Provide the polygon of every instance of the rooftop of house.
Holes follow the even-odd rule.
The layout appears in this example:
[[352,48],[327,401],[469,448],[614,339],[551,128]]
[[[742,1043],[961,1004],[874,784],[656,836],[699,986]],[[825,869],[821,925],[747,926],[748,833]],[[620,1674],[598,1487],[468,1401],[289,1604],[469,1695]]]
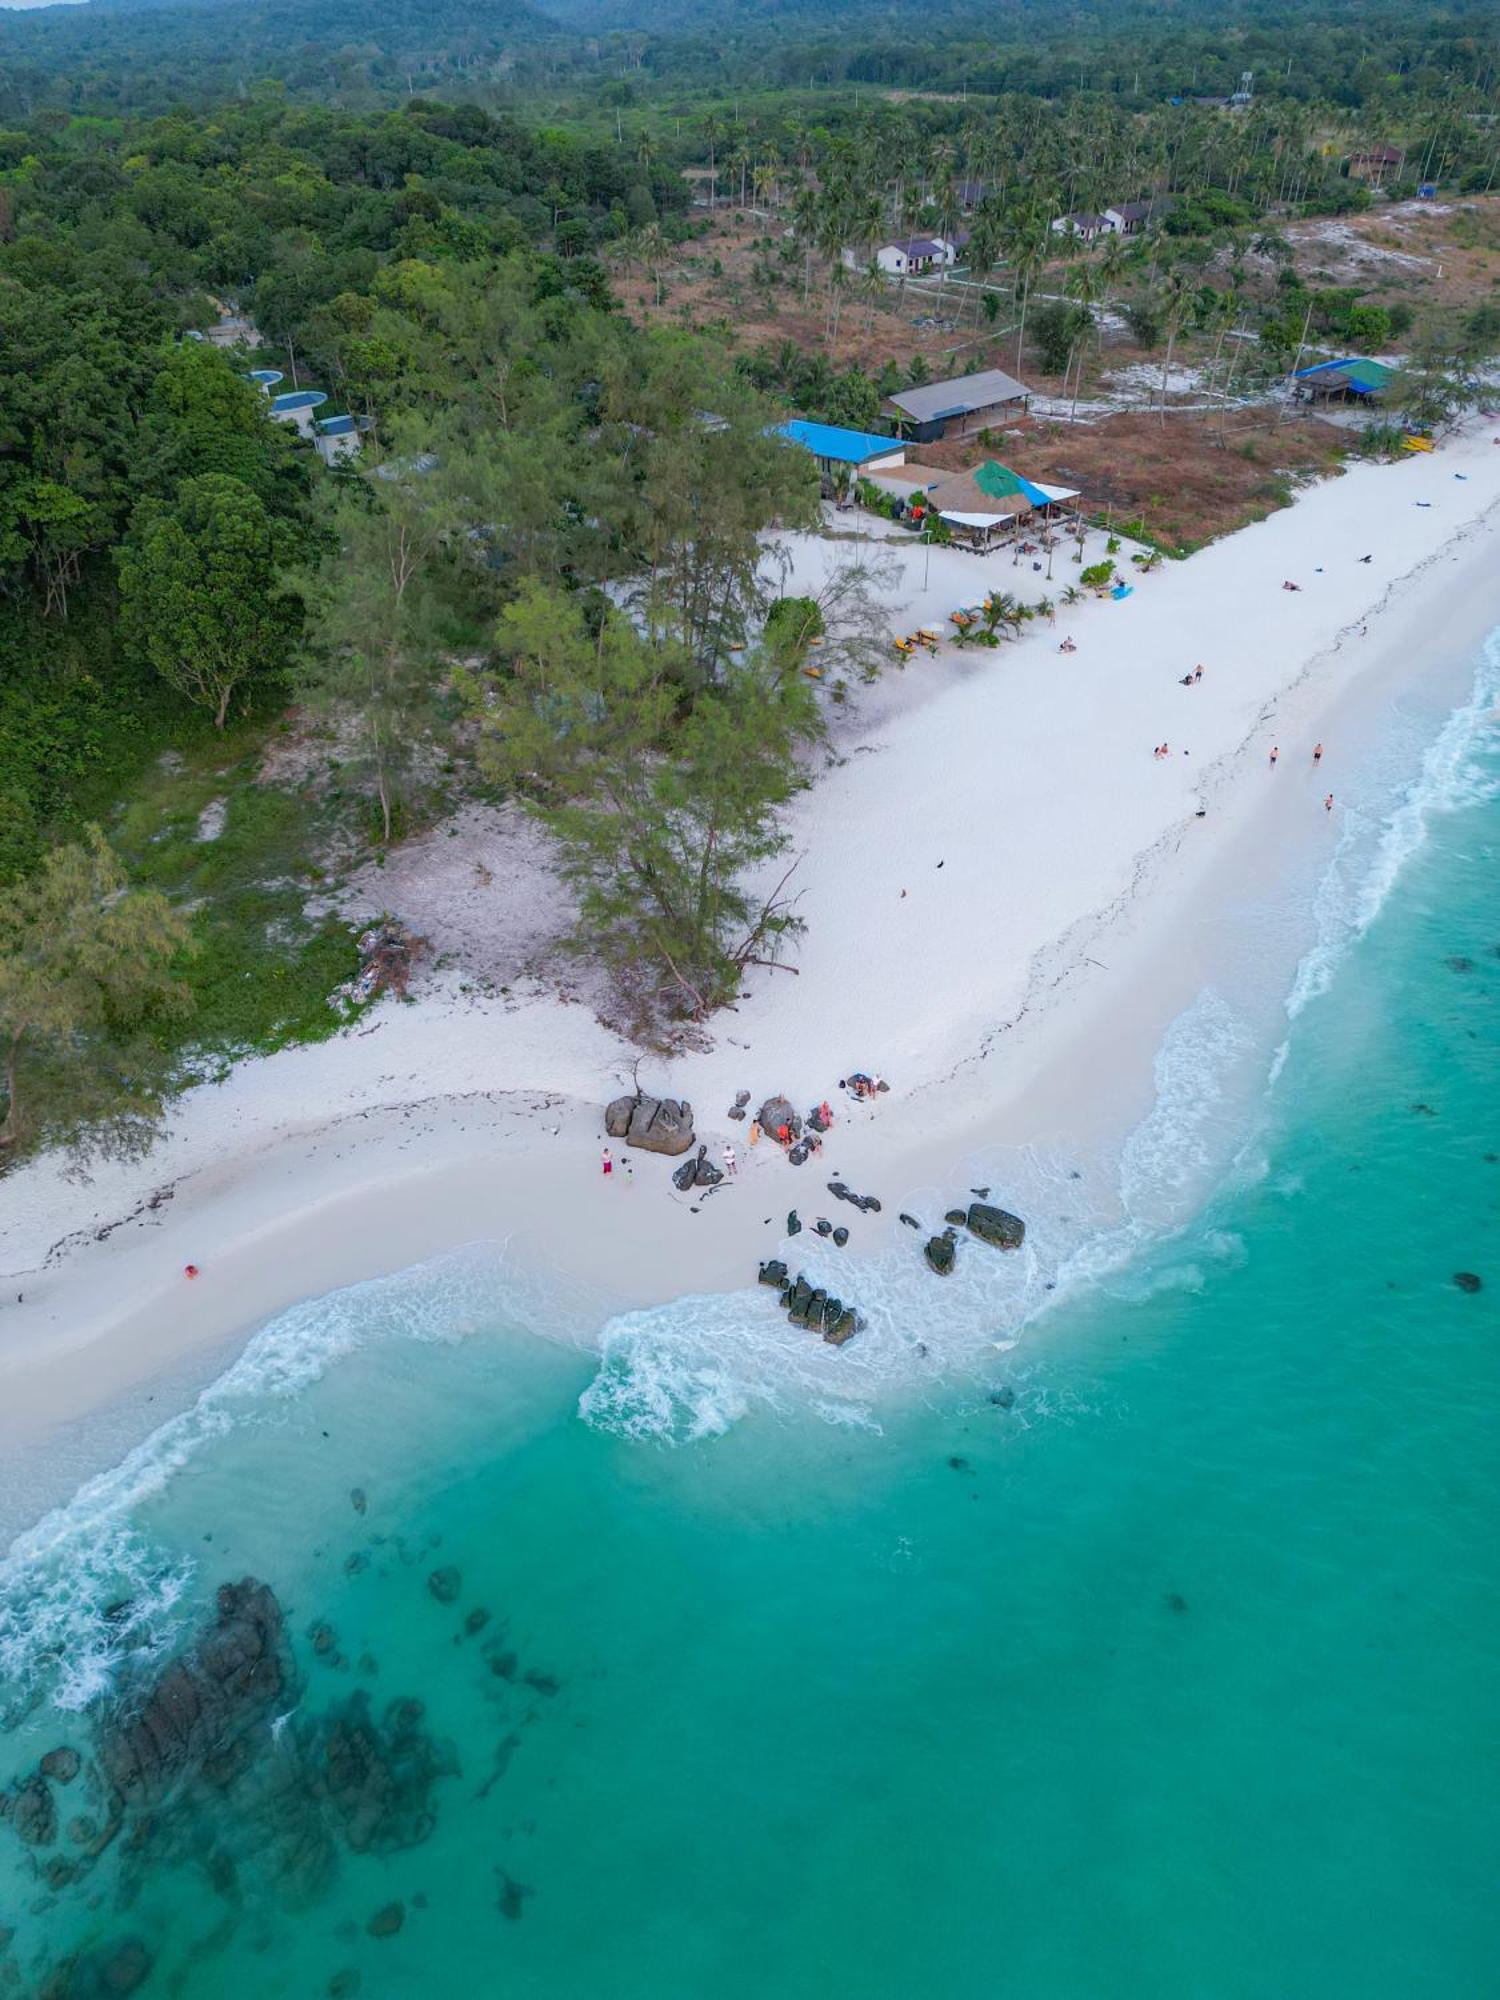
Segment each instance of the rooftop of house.
[[777,426],[778,433],[791,442],[801,445],[820,459],[856,465],[881,457],[898,457],[904,449],[899,439],[801,419],[791,419]]
[[341,414],[325,419],[319,420],[317,426],[320,433],[326,436],[339,436],[355,433],[358,428],[356,417],[346,414]]
[[315,390],[299,390],[276,396],[271,403],[271,409],[274,414],[288,414],[298,411],[318,408],[328,400],[326,392]]
[[888,400],[914,422],[930,422],[1024,399],[1031,394],[1025,385],[998,369],[976,371],[966,376],[896,392]]

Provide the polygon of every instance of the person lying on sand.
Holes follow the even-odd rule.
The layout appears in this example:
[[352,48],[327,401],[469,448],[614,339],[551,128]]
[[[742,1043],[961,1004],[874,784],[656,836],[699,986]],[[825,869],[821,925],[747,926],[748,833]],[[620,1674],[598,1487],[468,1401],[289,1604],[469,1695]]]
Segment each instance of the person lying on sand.
[[1284,580],[1282,585],[1283,591],[1296,592],[1300,590],[1300,585],[1290,580]]

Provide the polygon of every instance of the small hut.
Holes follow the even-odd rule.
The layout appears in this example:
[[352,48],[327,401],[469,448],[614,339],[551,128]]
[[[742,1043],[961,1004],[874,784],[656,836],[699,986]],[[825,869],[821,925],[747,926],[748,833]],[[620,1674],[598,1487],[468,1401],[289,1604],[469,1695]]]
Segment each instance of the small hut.
[[988,461],[967,472],[958,474],[934,487],[929,496],[930,505],[960,538],[977,549],[987,549],[1035,511],[1043,510],[1052,503],[1048,491],[997,461]]

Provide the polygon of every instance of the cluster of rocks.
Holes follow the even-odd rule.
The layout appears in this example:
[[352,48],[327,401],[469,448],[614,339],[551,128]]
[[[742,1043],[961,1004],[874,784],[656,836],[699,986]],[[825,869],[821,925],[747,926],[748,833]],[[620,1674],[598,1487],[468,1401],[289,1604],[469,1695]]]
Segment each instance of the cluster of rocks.
[[673,1156],[683,1154],[693,1145],[695,1137],[692,1106],[689,1102],[656,1097],[638,1091],[611,1101],[605,1112],[605,1128],[608,1135],[638,1149]]
[[1024,1240],[1025,1224],[1020,1218],[998,1207],[982,1201],[975,1201],[966,1209],[951,1209],[945,1216],[946,1228],[930,1237],[924,1246],[924,1256],[930,1268],[939,1275],[949,1275],[954,1268],[959,1228],[966,1229],[970,1235],[996,1248],[1011,1250],[1019,1248]]
[[406,1696],[389,1702],[377,1721],[367,1692],[359,1689],[345,1701],[330,1708],[299,1736],[299,1747],[314,1794],[325,1808],[348,1847],[355,1853],[389,1854],[417,1846],[428,1838],[436,1823],[431,1789],[437,1779],[458,1774],[456,1754],[423,1728],[424,1704]]
[[779,1302],[792,1324],[820,1334],[827,1345],[842,1346],[860,1330],[864,1323],[853,1309],[821,1287],[815,1287],[802,1273],[791,1281],[786,1264],[780,1260],[769,1260],[759,1267],[759,1283],[778,1289]]
[[829,1192],[837,1199],[846,1202],[864,1212],[881,1213],[882,1204],[879,1198],[871,1194],[861,1195],[854,1193],[842,1180],[832,1180],[827,1183]]
[[695,1159],[685,1162],[672,1173],[673,1185],[681,1192],[687,1192],[696,1187],[711,1187],[718,1184],[723,1178],[722,1171],[707,1160],[707,1145],[700,1145]]
[[186,1771],[197,1771],[219,1783],[228,1779],[250,1753],[246,1733],[267,1721],[286,1686],[282,1612],[269,1586],[247,1577],[237,1584],[224,1584],[217,1593],[215,1621],[190,1651],[167,1666],[132,1714],[102,1737],[99,1762],[113,1790],[131,1804],[160,1796]]

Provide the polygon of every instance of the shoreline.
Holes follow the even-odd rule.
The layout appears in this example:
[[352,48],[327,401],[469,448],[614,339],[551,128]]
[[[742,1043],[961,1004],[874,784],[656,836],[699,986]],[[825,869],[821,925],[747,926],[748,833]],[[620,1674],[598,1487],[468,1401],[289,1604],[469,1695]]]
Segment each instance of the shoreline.
[[[627,1052],[595,1023],[543,996],[509,1009],[434,994],[327,1043],[262,1060],[191,1096],[157,1153],[80,1191],[40,1160],[4,1185],[30,1183],[31,1209],[0,1227],[8,1283],[0,1316],[0,1443],[28,1459],[82,1419],[127,1402],[148,1429],[142,1394],[153,1383],[202,1386],[257,1327],[290,1304],[476,1241],[507,1241],[522,1265],[557,1273],[577,1295],[580,1346],[611,1314],[753,1284],[755,1261],[779,1248],[787,1208],[814,1215],[831,1171],[883,1194],[887,1212],[844,1253],[851,1268],[890,1247],[901,1188],[952,1183],[959,1161],[982,1147],[1038,1143],[1097,1149],[1120,1140],[1151,1104],[1153,1060],[1169,1025],[1224,968],[1239,916],[1287,882],[1322,876],[1332,849],[1318,791],[1369,753],[1398,702],[1414,695],[1445,715],[1465,697],[1477,648],[1500,621],[1500,470],[1470,437],[1417,466],[1358,469],[1143,586],[1144,610],[1204,596],[1202,563],[1244,578],[1291,566],[1303,510],[1358,479],[1444,478],[1468,465],[1467,515],[1402,571],[1355,576],[1311,625],[1315,644],[1281,674],[1226,690],[1212,718],[1219,741],[1200,769],[1175,771],[1167,821],[1139,841],[1143,804],[1163,812],[1132,764],[1107,854],[1061,855],[1050,907],[1033,882],[1000,990],[982,986],[1000,957],[977,950],[956,994],[880,990],[882,965],[902,963],[901,938],[839,939],[811,916],[804,978],[761,979],[736,1008],[714,1019],[712,1051],[643,1069],[646,1086],[692,1097],[710,1154],[745,1135],[721,1116],[736,1087],[826,1096],[844,1065],[877,1062],[896,1086],[875,1115],[843,1118],[810,1176],[760,1152],[733,1188],[704,1203],[661,1192],[672,1163],[636,1153],[632,1188],[599,1175],[603,1099],[625,1086]],[[832,895],[853,897],[861,858],[819,841],[820,822],[842,813],[867,830],[885,753],[909,736],[959,792],[968,779],[942,729],[946,709],[1025,712],[1022,660],[1041,697],[1029,714],[1057,747],[1055,640],[1038,631],[997,655],[943,660],[936,692],[912,677],[882,712],[868,760],[851,751],[810,793],[799,837],[828,858]],[[415,1013],[429,1036],[455,1037],[473,1089],[426,1090]],[[1255,749],[1268,727],[1295,745],[1314,735],[1336,746],[1317,775],[1292,759],[1269,776]],[[352,1044],[371,1041],[358,1091],[332,1090],[352,1108],[323,1117],[312,1078],[347,1067]],[[873,970],[843,1010],[864,1017],[831,1037],[826,997],[850,951]],[[472,1052],[529,1016],[543,1047],[497,1052],[490,1080]],[[1118,606],[1097,605],[1078,614],[1079,657],[1099,649]],[[1181,714],[1204,690],[1175,690],[1177,666],[1161,666],[1163,712]],[[1394,562],[1391,525],[1360,516],[1351,529]],[[214,1118],[238,1081],[250,1108],[282,1123]],[[1310,938],[1283,938],[1278,1005]],[[942,1032],[922,1042],[923,1019],[892,1033],[913,998],[928,1021],[941,999]],[[927,911],[922,936],[929,950],[964,919]],[[1058,920],[1060,895],[1087,882],[1105,891]],[[930,815],[937,796],[917,772],[911,806]],[[1085,747],[1108,746],[1121,718],[1106,713]],[[1182,650],[1212,655],[1219,632],[1195,630]],[[559,1086],[516,1072],[555,1057]],[[1060,841],[1067,824],[1054,809],[1035,837]],[[1017,779],[1047,761],[1034,753],[1009,766]],[[1374,598],[1348,616],[1349,584]],[[950,829],[965,829],[963,797],[951,803]],[[965,854],[941,857],[959,878]],[[1308,608],[1289,595],[1280,618]],[[1186,713],[1200,732],[1208,704]]]

